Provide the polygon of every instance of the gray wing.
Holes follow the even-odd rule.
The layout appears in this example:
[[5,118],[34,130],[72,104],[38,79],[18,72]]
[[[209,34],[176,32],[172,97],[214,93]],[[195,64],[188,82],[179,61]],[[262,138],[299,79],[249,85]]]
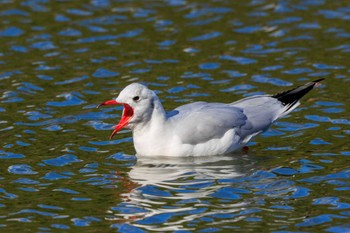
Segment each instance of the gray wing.
[[190,104],[184,105],[176,109],[170,113],[170,119],[175,125],[180,126],[175,129],[174,133],[180,137],[184,144],[196,144],[203,143],[210,140],[210,139],[222,137],[227,131],[234,128],[238,130],[242,126],[246,124],[247,117],[243,113],[242,109],[225,104],[215,103],[198,102]]
[[249,141],[250,138],[268,129],[273,122],[279,118],[287,114],[300,104],[297,101],[292,108],[286,108],[289,106],[284,106],[279,100],[268,95],[259,95],[250,97],[231,103],[230,105],[237,108],[242,109],[247,118],[246,124],[240,128],[240,133],[242,138],[245,138],[245,141]]
[[248,119],[246,124],[241,129],[241,137],[246,137],[245,141],[248,140],[253,136],[261,132],[266,130],[273,122],[282,117],[286,115],[296,108],[300,104],[299,100],[306,94],[313,89],[314,86],[324,79],[322,78],[305,84],[277,94],[273,95],[263,95],[248,97],[230,104],[231,106],[236,107],[242,109],[244,114],[246,115]]

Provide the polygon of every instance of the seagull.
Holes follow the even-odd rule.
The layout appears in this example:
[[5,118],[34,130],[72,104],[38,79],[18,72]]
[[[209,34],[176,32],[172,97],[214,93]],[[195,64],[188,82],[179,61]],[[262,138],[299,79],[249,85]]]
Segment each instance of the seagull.
[[116,126],[110,137],[110,139],[119,131],[123,128],[132,129],[133,141],[137,156],[158,156],[185,157],[210,156],[224,154],[232,152],[242,148],[255,136],[267,130],[273,122],[286,115],[296,108],[300,104],[299,100],[323,79],[319,79],[291,89],[272,95],[257,95],[249,97],[230,103],[220,103],[196,102],[183,105],[169,112],[165,111],[156,93],[140,83],[132,83],[125,87],[119,94],[117,98],[103,102],[98,107],[105,105],[123,105],[124,107],[120,121]]

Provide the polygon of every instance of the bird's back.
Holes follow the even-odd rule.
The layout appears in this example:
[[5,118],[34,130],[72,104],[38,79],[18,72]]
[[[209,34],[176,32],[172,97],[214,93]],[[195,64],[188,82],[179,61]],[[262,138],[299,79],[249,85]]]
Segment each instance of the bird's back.
[[227,104],[218,103],[196,102],[190,104],[184,105],[172,111],[172,115],[169,119],[172,125],[176,125],[179,127],[174,127],[174,133],[179,136],[184,144],[197,144],[204,143],[212,139],[221,138],[228,131],[241,126],[245,124],[246,118],[241,109],[232,106]]

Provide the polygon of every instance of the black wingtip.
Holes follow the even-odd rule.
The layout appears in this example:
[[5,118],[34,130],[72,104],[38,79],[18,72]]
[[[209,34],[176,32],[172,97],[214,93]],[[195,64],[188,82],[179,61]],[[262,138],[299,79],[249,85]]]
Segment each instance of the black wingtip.
[[290,90],[289,90],[272,95],[272,97],[278,99],[283,105],[287,105],[290,107],[289,108],[293,106],[295,104],[306,94],[311,90],[312,90],[315,85],[324,80],[324,78],[321,78],[297,87]]
[[325,78],[322,78],[312,81],[313,83],[317,83],[322,81],[326,79]]

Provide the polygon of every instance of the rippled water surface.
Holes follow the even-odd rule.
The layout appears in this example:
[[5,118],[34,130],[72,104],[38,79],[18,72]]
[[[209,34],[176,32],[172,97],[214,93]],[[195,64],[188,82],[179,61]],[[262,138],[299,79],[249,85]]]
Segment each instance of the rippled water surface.
[[[32,0],[0,0],[0,165],[0,231],[5,232],[145,232],[151,231],[169,232],[350,232],[350,150],[349,146],[350,122],[349,111],[350,57],[350,3],[346,0],[302,0],[278,1],[262,0],[240,1],[192,0],[134,1],[114,0],[64,1]],[[122,131],[112,140],[107,139],[121,115],[121,107],[96,109],[97,104],[114,96],[125,86],[134,81],[143,82],[156,91],[168,110],[182,104],[194,101],[230,102],[250,95],[276,92],[319,78],[326,78],[322,85],[306,96],[299,108],[249,144],[249,152],[198,159],[136,159],[130,131]]]

